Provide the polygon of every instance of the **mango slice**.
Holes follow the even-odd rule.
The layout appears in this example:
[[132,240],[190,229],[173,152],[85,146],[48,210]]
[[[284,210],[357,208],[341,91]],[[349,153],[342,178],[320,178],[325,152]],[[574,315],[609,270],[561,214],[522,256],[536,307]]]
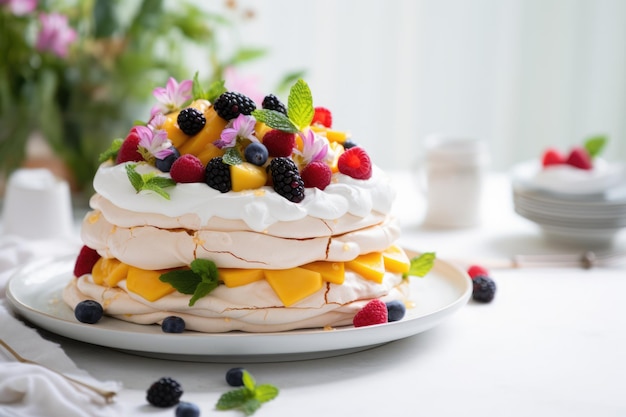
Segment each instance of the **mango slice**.
[[373,252],[367,254],[361,255],[351,261],[346,262],[346,267],[361,275],[364,278],[378,283],[382,283],[385,273],[385,269],[382,252]]
[[163,282],[159,280],[160,275],[168,271],[166,270],[161,270],[151,271],[129,266],[128,271],[126,285],[128,290],[137,294],[149,301],[155,301],[175,291],[175,289],[168,283]]
[[[106,281],[108,286],[112,286],[116,285],[119,280],[116,281],[115,277],[109,279],[113,284],[108,284],[109,278],[114,272],[122,263],[118,260],[114,258],[107,258],[101,257],[94,265],[92,269],[92,278],[94,283],[98,285],[103,285]],[[124,273],[123,269],[118,272]],[[126,277],[124,276],[120,280]]]
[[206,123],[202,130],[185,142],[179,149],[181,155],[189,153],[198,156],[207,146],[212,145],[215,141],[219,139],[222,131],[226,126],[228,122],[220,117],[211,106],[204,113],[206,119]]
[[410,267],[410,259],[406,254],[403,249],[396,245],[393,245],[388,248],[382,253],[384,262],[385,269],[390,272],[397,273],[404,273],[409,271]]
[[345,268],[343,262],[336,262],[318,261],[316,262],[310,263],[302,266],[302,268],[317,272],[321,274],[323,280],[326,282],[332,283],[340,285],[343,284],[345,277]]
[[313,294],[322,288],[323,281],[320,273],[302,268],[297,267],[284,270],[264,270],[265,277],[269,284],[285,306],[289,306]]
[[236,287],[246,285],[259,280],[264,279],[264,274],[263,270],[257,269],[248,269],[226,268],[220,268],[218,271],[219,277],[224,283],[228,287]]
[[326,137],[330,143],[337,142],[342,144],[348,139],[349,135],[347,132],[330,129],[323,126],[317,125],[312,125],[311,128],[314,132],[318,133]]
[[259,188],[265,185],[267,180],[267,174],[264,168],[244,161],[243,163],[235,165],[231,165],[230,168],[232,191],[240,191]]
[[168,137],[174,146],[179,150],[180,146],[188,140],[189,136],[182,132],[179,127],[177,122],[177,118],[180,111],[176,111],[168,114],[165,121],[161,127],[167,132]]

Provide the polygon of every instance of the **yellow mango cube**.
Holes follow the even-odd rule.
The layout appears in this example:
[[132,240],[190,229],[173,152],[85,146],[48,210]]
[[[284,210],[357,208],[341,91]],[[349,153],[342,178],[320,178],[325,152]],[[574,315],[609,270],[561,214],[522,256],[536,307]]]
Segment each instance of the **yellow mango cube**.
[[122,263],[115,258],[107,258],[101,257],[94,265],[92,269],[92,278],[94,283],[98,285],[103,285],[108,276]]
[[265,278],[285,306],[289,306],[313,294],[322,288],[323,281],[320,273],[302,268],[298,267],[284,270],[264,270]]
[[211,106],[204,113],[206,119],[206,123],[202,130],[185,142],[179,149],[181,154],[192,154],[197,156],[205,149],[207,145],[211,144],[220,138],[221,132],[226,126],[228,122],[220,117]]
[[382,252],[373,252],[368,254],[360,255],[352,261],[345,262],[347,267],[360,275],[364,278],[378,283],[382,283],[385,273],[385,269]]
[[267,181],[267,173],[264,168],[247,162],[244,162],[240,164],[230,166],[230,171],[232,191],[240,191],[259,188],[265,185]]
[[120,262],[108,275],[104,280],[104,283],[110,287],[114,287],[121,281],[127,278],[128,271],[129,267],[127,264]]
[[347,132],[330,129],[320,125],[312,125],[311,128],[313,131],[327,138],[329,142],[337,142],[343,144],[350,136]]
[[146,270],[130,266],[129,265],[126,284],[128,290],[137,294],[149,301],[155,301],[175,291],[175,289],[168,283],[162,282],[159,278],[161,274],[167,272],[167,270]]
[[180,111],[176,111],[168,114],[161,128],[167,132],[168,137],[172,143],[176,148],[180,148],[189,138],[179,127],[177,122],[177,118]]
[[264,279],[264,272],[259,269],[250,269],[228,268],[220,268],[218,272],[219,279],[222,280],[227,287],[236,287],[246,285],[259,280]]
[[318,261],[301,266],[302,268],[314,271],[320,273],[324,281],[340,285],[343,284],[345,277],[345,268],[343,262],[337,262]]
[[397,273],[404,273],[409,271],[411,262],[409,258],[406,254],[403,249],[396,245],[393,245],[388,248],[382,253],[384,262],[385,269],[390,272]]
[[214,145],[213,143],[209,143],[201,150],[197,156],[199,158],[203,165],[206,165],[209,161],[215,157],[222,156],[225,154],[225,149],[221,149]]

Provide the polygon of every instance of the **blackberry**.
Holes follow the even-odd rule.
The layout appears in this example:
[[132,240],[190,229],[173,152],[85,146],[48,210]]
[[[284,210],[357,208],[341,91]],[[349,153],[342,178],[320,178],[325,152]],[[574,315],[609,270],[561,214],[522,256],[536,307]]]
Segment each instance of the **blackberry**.
[[272,110],[279,112],[287,116],[287,110],[284,104],[273,94],[269,94],[263,99],[262,106],[263,109]]
[[492,301],[495,295],[496,285],[492,278],[486,276],[480,275],[475,277],[472,281],[473,285],[473,291],[472,296],[474,300],[481,302],[487,303]]
[[255,103],[248,97],[242,94],[235,92],[224,92],[214,103],[214,108],[218,115],[225,120],[230,120],[239,116],[240,114],[249,115],[256,109]]
[[181,385],[173,379],[168,377],[163,377],[151,385],[147,392],[146,400],[153,406],[164,408],[173,406],[179,403],[179,400],[183,393]]
[[274,190],[279,194],[292,202],[297,203],[301,202],[305,198],[304,190],[305,190],[303,181],[294,162],[290,159],[286,157],[277,157],[272,160],[269,166],[272,178]]
[[103,308],[101,304],[94,300],[85,300],[78,303],[75,308],[74,313],[77,320],[83,323],[94,324],[102,318],[103,314]]
[[195,109],[190,107],[191,108],[186,108],[181,111],[180,112],[177,118],[177,122],[180,129],[187,135],[192,136],[196,134],[202,130],[206,123],[206,119],[204,115],[199,111]]
[[205,180],[206,184],[222,193],[226,193],[232,189],[229,165],[224,163],[221,157],[213,157],[208,163],[205,170]]

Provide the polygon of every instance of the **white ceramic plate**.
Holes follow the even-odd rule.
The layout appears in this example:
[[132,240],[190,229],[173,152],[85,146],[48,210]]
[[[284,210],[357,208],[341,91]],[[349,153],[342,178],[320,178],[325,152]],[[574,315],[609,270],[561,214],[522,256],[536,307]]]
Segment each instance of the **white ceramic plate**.
[[394,323],[356,328],[350,326],[329,330],[304,330],[275,333],[249,333],[237,332],[210,334],[189,331],[181,334],[165,334],[158,325],[139,325],[104,316],[96,325],[83,324],[76,320],[71,309],[62,301],[61,291],[71,278],[75,257],[68,258],[43,260],[28,265],[17,272],[11,279],[7,287],[7,296],[16,311],[27,320],[44,329],[75,340],[118,349],[145,356],[169,358],[181,360],[223,362],[235,359],[239,362],[298,360],[332,356],[362,350],[417,334],[433,327],[467,303],[472,291],[471,281],[465,272],[446,262],[437,259],[431,272],[424,278],[411,278],[411,295],[416,307],[408,309],[404,319]]

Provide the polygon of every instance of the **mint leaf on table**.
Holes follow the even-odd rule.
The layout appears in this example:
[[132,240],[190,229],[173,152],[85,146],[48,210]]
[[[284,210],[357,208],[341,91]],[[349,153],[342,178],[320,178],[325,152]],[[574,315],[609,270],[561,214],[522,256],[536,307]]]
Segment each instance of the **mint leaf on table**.
[[154,173],[141,174],[136,171],[136,164],[126,164],[126,172],[130,182],[134,189],[138,192],[145,190],[152,191],[166,199],[169,200],[170,196],[164,189],[175,185],[176,183],[172,179],[158,176]]
[[262,404],[277,397],[279,392],[278,388],[270,384],[262,384],[257,386],[255,380],[248,371],[244,370],[242,378],[244,386],[240,388],[226,392],[219,399],[216,405],[217,410],[226,410],[237,409],[241,411],[247,416],[251,415],[259,409]]
[[288,102],[287,111],[289,120],[300,130],[302,130],[306,127],[309,126],[314,116],[314,111],[312,95],[308,84],[301,79],[299,79],[291,88],[288,98]]
[[410,267],[409,271],[403,274],[403,278],[407,278],[409,276],[414,276],[423,277],[427,275],[433,267],[436,256],[434,252],[427,252],[415,257],[410,260]]
[[98,160],[100,164],[110,159],[115,159],[120,149],[124,139],[118,138],[113,140],[109,148],[100,154]]
[[207,295],[216,288],[219,284],[217,267],[213,261],[205,259],[195,259],[190,265],[191,269],[187,269],[170,271],[160,275],[159,279],[163,282],[169,283],[173,287],[179,292],[183,294],[192,295],[188,306],[193,306],[197,300]]
[[600,154],[605,146],[607,141],[607,137],[603,135],[599,135],[592,137],[588,138],[584,143],[584,147],[592,158],[593,158]]
[[257,109],[252,112],[252,115],[256,120],[265,124],[273,129],[279,130],[290,133],[297,133],[299,130],[297,126],[286,116],[284,114],[274,110],[262,109]]

